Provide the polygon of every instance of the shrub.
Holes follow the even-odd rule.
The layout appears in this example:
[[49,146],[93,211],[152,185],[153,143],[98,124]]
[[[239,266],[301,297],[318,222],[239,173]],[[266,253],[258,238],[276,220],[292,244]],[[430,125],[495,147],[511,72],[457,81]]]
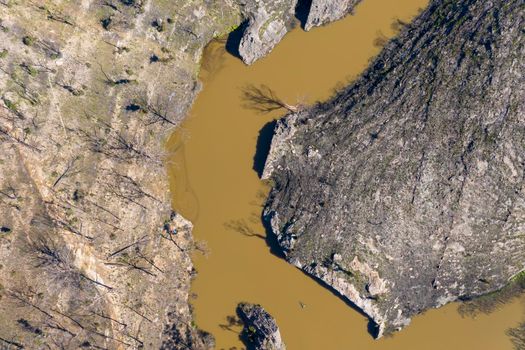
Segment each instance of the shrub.
[[22,40],[23,44],[27,46],[31,46],[36,42],[36,38],[31,36],[24,36]]
[[107,30],[109,30],[111,26],[112,20],[110,15],[109,17],[103,18],[100,22],[103,28]]
[[6,98],[3,98],[3,101],[6,107],[10,110],[14,112],[17,111],[17,107],[18,108],[16,103]]

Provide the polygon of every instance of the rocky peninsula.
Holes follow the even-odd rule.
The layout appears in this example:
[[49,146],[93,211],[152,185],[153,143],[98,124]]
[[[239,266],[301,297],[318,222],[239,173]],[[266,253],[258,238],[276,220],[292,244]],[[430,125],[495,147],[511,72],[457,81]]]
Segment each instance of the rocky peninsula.
[[525,117],[524,44],[523,28],[525,11],[522,1],[434,0],[426,10],[395,39],[390,42],[356,82],[341,90],[330,100],[286,117],[278,121],[263,175],[274,184],[264,214],[287,261],[321,281],[365,312],[376,325],[375,336],[381,336],[405,327],[414,315],[458,299],[467,299],[500,289],[525,268],[525,170]]

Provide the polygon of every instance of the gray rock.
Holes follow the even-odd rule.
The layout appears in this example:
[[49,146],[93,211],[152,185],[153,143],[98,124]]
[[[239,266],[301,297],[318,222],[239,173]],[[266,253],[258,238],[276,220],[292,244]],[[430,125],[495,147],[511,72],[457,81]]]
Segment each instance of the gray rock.
[[285,350],[286,348],[284,342],[282,341],[279,329],[275,320],[262,306],[248,303],[240,303],[238,306],[237,311],[244,325],[243,335],[248,347],[257,350]]
[[278,123],[263,176],[275,182],[264,213],[288,261],[325,282],[342,296],[356,304],[378,325],[377,337],[408,325],[413,315],[457,299],[477,296],[499,289],[525,267],[525,191],[524,186],[525,150],[524,77],[523,1],[434,0],[415,22],[389,43],[367,71],[353,84],[340,92],[331,100],[285,118]]
[[[246,18],[247,25],[239,45],[239,54],[246,64],[252,64],[257,60],[267,55],[282,39],[289,30],[293,27],[296,22],[295,15],[298,0],[248,0],[241,3],[244,18]],[[319,26],[342,18],[351,12],[353,9],[361,0],[345,0],[341,1],[319,0],[313,0],[311,6],[308,10],[307,19],[304,28],[308,30],[315,26]]]
[[326,24],[335,21],[344,17],[352,11],[353,9],[361,0],[343,0],[339,1],[321,0],[312,0],[311,7],[305,25],[305,30],[309,30],[314,27]]
[[285,0],[257,1],[259,0],[246,3],[243,12],[247,18],[248,24],[240,43],[239,49],[239,53],[243,60],[247,64],[251,64],[262,57],[266,56],[281,40],[291,27],[294,20],[294,14],[297,0]]

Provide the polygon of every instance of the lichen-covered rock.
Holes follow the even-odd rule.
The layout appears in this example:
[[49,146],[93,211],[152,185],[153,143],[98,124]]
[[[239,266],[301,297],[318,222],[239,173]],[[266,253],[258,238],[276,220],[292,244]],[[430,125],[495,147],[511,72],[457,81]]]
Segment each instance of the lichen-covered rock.
[[361,0],[343,0],[339,1],[323,0],[312,0],[311,6],[308,15],[307,20],[304,27],[307,31],[314,27],[329,23],[342,18],[351,12],[354,8]]
[[285,350],[286,348],[284,343],[282,340],[279,329],[275,320],[262,306],[248,303],[240,303],[237,308],[237,312],[244,325],[243,332],[243,337],[248,344],[249,348],[256,350]]
[[378,325],[377,336],[405,327],[413,315],[457,299],[476,296],[499,289],[513,276],[525,268],[525,112],[524,9],[522,1],[434,0],[423,14],[389,43],[367,71],[353,84],[340,92],[331,100],[287,117],[278,123],[264,173],[275,184],[268,200],[265,215],[287,259],[293,264],[325,282],[368,314]]
[[243,12],[247,18],[247,25],[240,43],[239,49],[239,53],[243,60],[247,64],[251,64],[262,57],[266,56],[281,40],[291,27],[294,20],[295,9],[297,0],[258,0],[256,1],[248,1],[245,6]]

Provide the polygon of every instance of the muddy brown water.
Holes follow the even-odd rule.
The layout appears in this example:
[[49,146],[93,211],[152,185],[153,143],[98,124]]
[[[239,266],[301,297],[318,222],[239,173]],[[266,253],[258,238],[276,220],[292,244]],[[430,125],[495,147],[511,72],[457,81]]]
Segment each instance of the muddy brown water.
[[238,337],[239,327],[228,325],[227,316],[234,315],[237,303],[241,301],[260,303],[276,318],[288,350],[329,349],[387,350],[402,349],[476,349],[499,350],[512,349],[512,344],[505,334],[506,329],[516,325],[524,316],[524,298],[518,299],[489,315],[481,315],[475,318],[463,318],[458,314],[456,303],[416,316],[409,327],[391,337],[375,340],[367,333],[367,319],[329,291],[297,269],[271,253],[264,239],[265,232],[260,220],[262,204],[269,189],[259,180],[253,165],[259,132],[269,122],[283,113],[261,115],[246,107],[242,99],[242,90],[249,84],[264,84],[272,88],[283,99],[290,103],[305,102],[327,99],[338,85],[348,83],[359,74],[379,51],[380,42],[394,34],[396,20],[408,21],[427,5],[426,0],[366,0],[356,8],[355,15],[325,27],[306,33],[299,29],[292,30],[269,56],[249,67],[225,51],[223,43],[211,43],[206,50],[200,78],[205,85],[184,125],[169,139],[168,146],[173,154],[169,168],[175,209],[193,222],[195,239],[207,242],[207,255],[195,253],[194,260],[198,275],[191,288],[196,297],[193,301],[197,325],[215,336],[218,349],[243,348]]

